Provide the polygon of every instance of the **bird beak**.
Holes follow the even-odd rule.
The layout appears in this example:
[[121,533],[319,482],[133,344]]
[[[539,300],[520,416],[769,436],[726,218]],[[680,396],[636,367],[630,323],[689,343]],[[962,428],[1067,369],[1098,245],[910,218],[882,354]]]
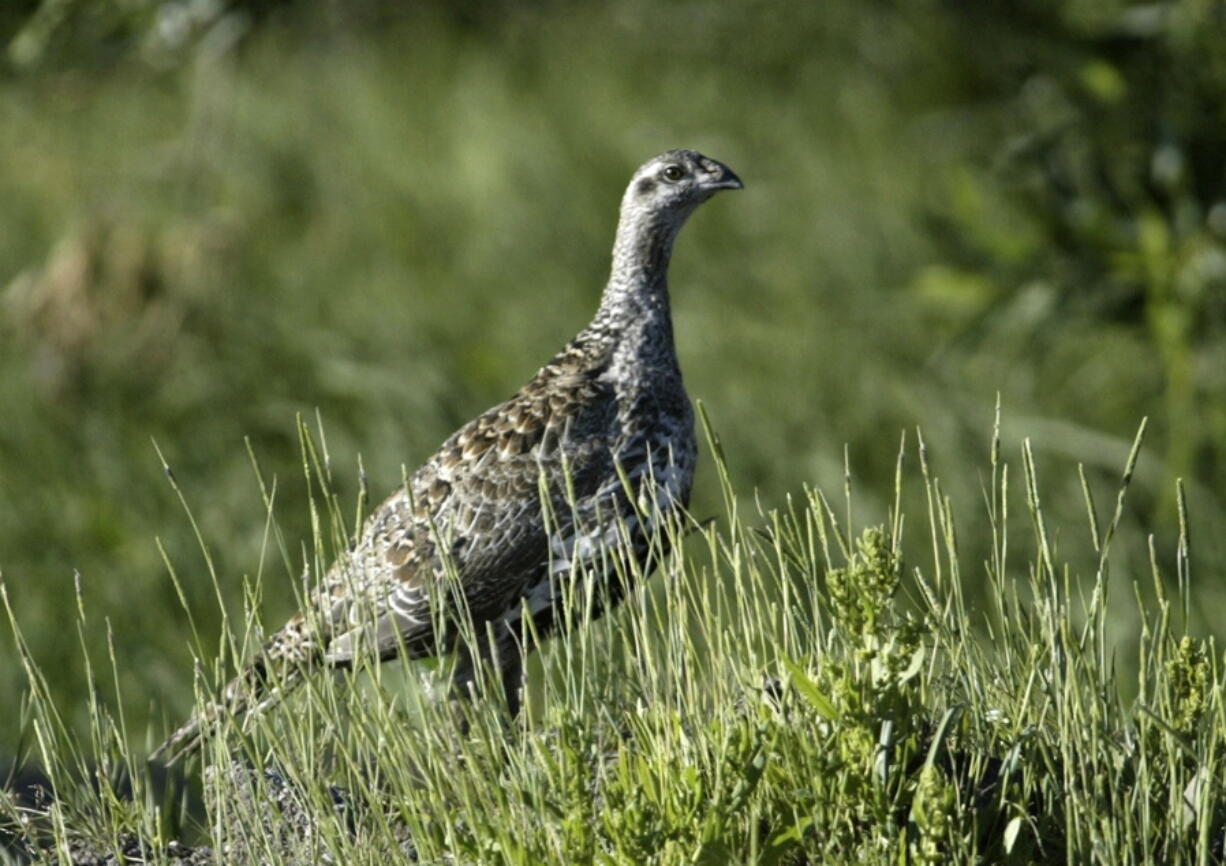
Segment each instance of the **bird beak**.
[[743,188],[743,183],[735,173],[726,166],[716,163],[717,168],[701,181],[701,188],[712,191],[726,189],[735,190]]

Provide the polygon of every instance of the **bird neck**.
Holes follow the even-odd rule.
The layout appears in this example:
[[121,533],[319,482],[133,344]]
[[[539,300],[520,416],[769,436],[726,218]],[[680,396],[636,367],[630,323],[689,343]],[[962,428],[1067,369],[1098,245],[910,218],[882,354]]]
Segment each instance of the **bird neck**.
[[620,286],[631,288],[651,285],[665,280],[674,241],[685,217],[668,213],[636,211],[623,205],[613,250],[612,270],[609,287]]
[[611,274],[592,325],[621,341],[628,340],[659,341],[662,347],[671,352],[673,341],[667,280],[667,271],[674,241],[680,223],[669,221],[656,214],[630,214],[623,212],[615,241]]

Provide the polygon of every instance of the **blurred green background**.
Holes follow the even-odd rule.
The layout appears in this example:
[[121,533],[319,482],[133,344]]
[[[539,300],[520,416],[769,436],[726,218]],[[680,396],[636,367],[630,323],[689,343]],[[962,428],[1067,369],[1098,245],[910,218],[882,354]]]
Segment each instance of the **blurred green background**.
[[[884,520],[901,430],[922,427],[932,465],[954,502],[972,597],[987,543],[983,501],[994,401],[1001,394],[1007,460],[1032,436],[1054,539],[1080,580],[1094,573],[1076,465],[1083,462],[1104,521],[1139,419],[1151,421],[1112,574],[1119,642],[1137,631],[1134,580],[1151,596],[1145,537],[1152,531],[1163,569],[1172,569],[1176,476],[1189,487],[1199,630],[1223,634],[1226,462],[1226,16],[1221,2],[779,2],[427,3],[242,0],[34,0],[3,5],[0,86],[0,570],[21,628],[70,719],[86,713],[84,664],[75,626],[74,571],[80,574],[92,657],[105,660],[109,632],[131,728],[177,720],[192,698],[188,622],[156,545],[160,538],[183,581],[196,624],[212,640],[221,618],[200,550],[151,443],[163,449],[212,549],[227,602],[239,611],[243,576],[257,573],[267,517],[244,439],[278,487],[276,514],[298,566],[311,530],[295,418],[320,413],[342,502],[356,504],[361,454],[373,497],[387,493],[458,424],[512,392],[590,317],[605,276],[620,192],[636,165],[665,148],[692,146],[735,167],[747,188],[705,206],[682,237],[671,271],[677,338],[690,392],[707,404],[740,491],[773,507],[811,483],[841,496],[846,444],[860,521]],[[21,670],[11,637],[2,638],[0,661],[0,760],[19,750]],[[265,617],[275,623],[292,609],[291,573],[274,554],[266,564]],[[916,479],[909,483],[909,548],[922,564],[926,521]],[[702,468],[695,511],[716,514],[720,499],[709,459]],[[1026,518],[1018,505],[1016,563],[1024,563]]]

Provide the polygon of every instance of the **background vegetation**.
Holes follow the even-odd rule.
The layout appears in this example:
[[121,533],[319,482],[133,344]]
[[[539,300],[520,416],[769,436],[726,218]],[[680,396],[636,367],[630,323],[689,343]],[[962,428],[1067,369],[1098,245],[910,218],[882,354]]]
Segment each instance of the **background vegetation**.
[[[1149,579],[1148,533],[1159,551],[1175,550],[1174,477],[1184,477],[1200,568],[1190,628],[1221,634],[1226,458],[1226,17],[1219,3],[1054,2],[745,4],[616,2],[609,4],[383,4],[46,0],[4,6],[0,113],[0,568],[17,617],[63,711],[84,726],[86,677],[72,628],[76,579],[98,627],[84,636],[96,658],[112,644],[131,735],[156,737],[192,700],[187,621],[158,544],[180,575],[196,627],[208,638],[222,617],[196,541],[150,441],[159,443],[210,544],[225,605],[241,600],[243,576],[266,571],[265,620],[287,615],[311,526],[295,416],[319,413],[341,502],[356,507],[359,453],[374,497],[389,490],[459,423],[512,391],[590,316],[604,276],[620,190],[635,165],[669,146],[692,145],[734,166],[748,187],[705,208],[682,238],[672,272],[678,340],[690,391],[706,403],[725,446],[734,487],[775,506],[811,483],[840,490],[847,461],[864,521],[885,520],[900,431],[920,426],[953,504],[965,564],[987,560],[993,547],[982,494],[994,400],[1001,394],[1005,453],[1032,436],[1046,511],[1055,527],[1085,525],[1077,463],[1107,502],[1141,416],[1151,423],[1115,548],[1106,639],[1129,665],[1141,624],[1132,583]],[[291,552],[288,568],[260,560],[267,518],[247,446],[277,485],[276,510]],[[1077,579],[1098,562],[1088,534],[1070,529],[1051,538]],[[0,694],[21,696],[26,680],[8,641],[0,643]],[[21,756],[22,713],[0,716],[0,761]],[[695,508],[700,517],[720,507],[714,472],[704,471]],[[969,565],[962,575],[971,605],[980,603],[987,578]]]

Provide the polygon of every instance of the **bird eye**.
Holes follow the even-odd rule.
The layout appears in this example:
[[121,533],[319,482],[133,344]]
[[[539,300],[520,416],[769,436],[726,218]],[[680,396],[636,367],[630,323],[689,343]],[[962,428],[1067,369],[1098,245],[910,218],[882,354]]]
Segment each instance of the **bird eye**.
[[671,183],[678,183],[684,176],[684,172],[682,168],[675,164],[670,164],[663,169],[662,174],[663,179]]

